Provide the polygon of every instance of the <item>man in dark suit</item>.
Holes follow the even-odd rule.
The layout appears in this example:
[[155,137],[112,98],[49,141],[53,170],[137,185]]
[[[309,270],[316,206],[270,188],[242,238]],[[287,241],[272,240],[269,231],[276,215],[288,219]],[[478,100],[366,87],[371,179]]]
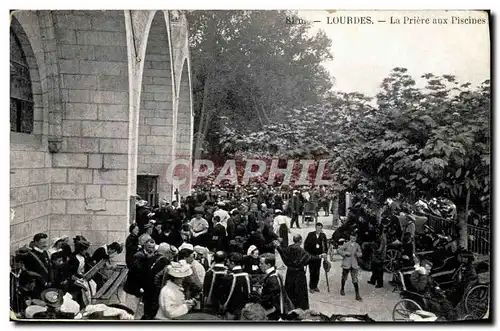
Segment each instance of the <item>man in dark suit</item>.
[[289,204],[289,209],[291,213],[292,217],[290,229],[291,227],[292,229],[295,222],[297,224],[297,228],[300,228],[299,223],[299,216],[301,212],[302,202],[301,204],[300,193],[299,191],[294,191],[294,196],[290,199]]
[[47,251],[48,245],[48,236],[44,233],[39,233],[34,236],[31,249],[29,251],[24,260],[24,263],[26,270],[33,272],[41,276],[37,281],[36,287],[34,291],[34,296],[38,297],[44,289],[51,285],[49,284],[51,272],[51,265],[49,256]]
[[248,301],[251,290],[250,279],[248,273],[244,272],[242,266],[243,258],[241,254],[237,253],[232,253],[229,258],[228,263],[228,269],[230,269],[230,273],[221,279],[221,285],[218,289],[222,294],[222,311],[225,312],[228,319],[238,319],[243,308]]
[[288,311],[293,309],[285,291],[283,281],[276,271],[275,266],[275,255],[270,253],[265,253],[260,256],[260,260],[259,267],[266,275],[262,283],[262,289],[260,299],[260,303],[265,310],[268,318],[268,320],[279,320],[279,318],[284,316]]
[[226,253],[222,251],[217,251],[214,255],[214,265],[206,272],[203,284],[203,291],[205,303],[205,307],[210,311],[215,313],[219,310],[219,306],[223,304],[220,294],[217,290],[220,286],[221,279],[227,275],[227,268],[225,265]]
[[[312,255],[320,255],[327,252],[328,249],[326,236],[323,232],[323,227],[322,223],[316,223],[315,231],[310,232],[307,237],[304,243],[304,247],[305,251]],[[315,260],[309,264],[309,270],[310,276],[309,289],[310,293],[316,292],[320,292],[317,287],[319,280],[321,265],[321,260]]]

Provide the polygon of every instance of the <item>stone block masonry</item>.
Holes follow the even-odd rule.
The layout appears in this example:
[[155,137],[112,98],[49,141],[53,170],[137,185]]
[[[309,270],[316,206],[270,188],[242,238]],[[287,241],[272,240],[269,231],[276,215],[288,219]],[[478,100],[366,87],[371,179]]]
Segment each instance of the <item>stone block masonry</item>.
[[123,11],[66,11],[61,13],[54,12],[58,42],[58,52],[64,112],[62,123],[62,151],[53,155],[53,165],[56,171],[52,176],[61,183],[52,185],[51,199],[53,199],[50,232],[55,235],[64,232],[72,236],[82,233],[96,246],[108,243],[108,228],[112,229],[114,238],[120,233],[120,241],[124,242],[127,232],[128,222],[127,218],[128,204],[127,187],[129,111],[127,46]]
[[158,190],[161,196],[170,200],[171,186],[166,180],[166,168],[172,157],[173,125],[172,72],[167,34],[164,33],[166,27],[163,15],[156,15],[152,23],[146,50],[145,64],[143,73],[139,127],[138,168],[138,173],[150,173],[158,175]]
[[[179,105],[174,102],[173,67],[169,59],[177,57],[169,47],[180,43],[169,42],[163,11],[158,11],[152,21],[148,41],[142,40],[144,33],[140,28],[148,25],[146,21],[138,25],[135,34],[137,45],[147,45],[143,73],[129,79],[128,46],[124,11],[46,11],[40,10],[25,15],[17,14],[34,52],[27,55],[34,93],[34,134],[16,141],[11,138],[10,200],[11,204],[11,250],[31,242],[34,233],[45,232],[51,237],[66,235],[73,237],[81,233],[92,242],[91,250],[113,241],[124,242],[128,233],[129,189],[135,189],[135,178],[129,179],[129,174],[146,172],[159,175],[158,189],[159,195],[171,200],[172,188],[166,180],[166,169],[176,153],[189,154],[192,125],[192,117],[187,111],[190,107],[189,93],[183,92],[189,85],[183,76]],[[139,107],[138,136],[129,136],[131,119],[130,111]],[[129,95],[130,83],[142,85],[141,100],[132,106],[133,93]],[[129,156],[129,147],[138,141],[138,155]],[[48,139],[60,138],[56,152],[53,144],[49,153]],[[148,14],[135,13],[132,19],[146,18]],[[174,135],[177,129],[177,143],[173,147]],[[137,156],[137,165],[128,165]]]

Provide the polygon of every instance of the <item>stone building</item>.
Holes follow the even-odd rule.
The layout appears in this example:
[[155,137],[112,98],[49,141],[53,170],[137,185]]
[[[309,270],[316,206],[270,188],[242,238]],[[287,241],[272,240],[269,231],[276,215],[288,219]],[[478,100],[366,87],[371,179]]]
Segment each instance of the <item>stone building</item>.
[[171,201],[177,188],[181,196],[190,191],[190,181],[181,187],[173,187],[166,178],[167,166],[177,157],[191,160],[193,125],[187,23],[184,15],[178,11],[127,11],[16,11],[11,14],[10,40],[11,96],[10,101],[11,135],[10,148],[11,250],[28,243],[36,232],[45,232],[52,238],[65,234],[72,236],[83,233],[95,246],[116,241],[123,242],[128,234],[128,226],[134,218],[136,193],[154,202],[164,197]]

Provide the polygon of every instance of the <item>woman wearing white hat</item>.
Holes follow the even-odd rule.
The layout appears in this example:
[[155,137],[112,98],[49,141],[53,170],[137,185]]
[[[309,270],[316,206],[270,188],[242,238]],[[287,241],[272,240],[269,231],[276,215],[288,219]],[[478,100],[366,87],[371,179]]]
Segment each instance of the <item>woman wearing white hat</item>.
[[156,315],[156,319],[163,320],[168,320],[187,314],[196,303],[194,300],[186,300],[184,294],[182,285],[184,278],[189,276],[192,274],[192,270],[189,265],[184,263],[173,262],[167,267],[167,271],[170,278],[160,292],[159,301],[159,306],[160,306]]
[[262,273],[259,267],[260,258],[259,257],[259,252],[258,248],[254,245],[252,245],[247,249],[247,254],[244,258],[244,272],[246,272],[249,274],[262,274]]

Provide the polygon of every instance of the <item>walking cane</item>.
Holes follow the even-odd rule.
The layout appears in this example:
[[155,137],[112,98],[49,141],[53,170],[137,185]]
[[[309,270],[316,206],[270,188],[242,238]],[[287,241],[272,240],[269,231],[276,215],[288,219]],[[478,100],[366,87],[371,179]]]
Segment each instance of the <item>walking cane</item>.
[[328,274],[329,269],[330,271],[331,265],[327,259],[326,257],[323,261],[323,267],[325,271],[325,275],[326,279],[327,288],[328,294],[330,291],[329,283]]
[[[331,264],[328,260],[328,256],[326,256],[323,260],[323,267],[325,271],[325,275],[326,279],[327,288],[328,294],[330,291],[328,275],[328,272],[331,268]],[[325,251],[326,253],[327,251],[327,246],[326,244]]]

